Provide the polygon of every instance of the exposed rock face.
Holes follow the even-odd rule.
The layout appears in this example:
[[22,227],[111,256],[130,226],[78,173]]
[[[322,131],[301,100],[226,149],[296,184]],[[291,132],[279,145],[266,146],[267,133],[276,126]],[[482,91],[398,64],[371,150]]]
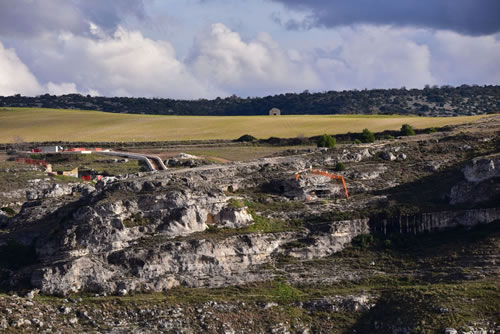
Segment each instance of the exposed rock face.
[[286,254],[290,256],[306,260],[328,256],[340,251],[345,248],[345,246],[351,242],[353,238],[361,234],[366,234],[370,233],[369,223],[369,219],[356,219],[358,220],[341,221],[330,223],[321,224],[314,227],[310,234],[304,239],[309,245],[298,248],[294,248]]
[[477,183],[486,180],[497,177],[500,177],[500,154],[490,156],[473,159],[470,163],[468,163],[465,167],[463,172],[465,177],[468,182],[473,182]]
[[[32,278],[33,285],[45,293],[64,295],[71,292],[86,291],[116,293],[123,289],[130,291],[160,291],[181,285],[193,287],[218,287],[269,279],[273,274],[262,270],[257,270],[258,266],[273,261],[273,257],[279,254],[285,254],[304,259],[311,259],[327,256],[341,250],[357,235],[369,232],[367,219],[353,222],[348,221],[322,225],[307,235],[302,232],[291,232],[260,234],[248,234],[230,237],[222,240],[207,239],[183,241],[158,240],[158,238],[142,240],[129,246],[107,252],[98,252],[87,250],[83,252],[73,251],[71,258],[53,265],[37,270]],[[304,249],[290,250],[283,246],[302,237],[310,238],[312,244]]]
[[223,208],[214,218],[214,223],[216,226],[228,228],[241,228],[247,226],[253,222],[252,216],[247,212],[245,208]]
[[279,194],[294,200],[309,200],[321,198],[328,198],[344,196],[342,184],[337,180],[333,180],[326,176],[310,174],[306,172],[300,174],[300,178],[296,179],[295,175],[289,177],[285,179],[274,180],[267,184],[265,189],[270,192]]
[[68,184],[64,185],[60,184],[53,184],[48,187],[42,188],[38,188],[31,190],[26,191],[26,197],[28,201],[38,200],[48,198],[55,198],[73,194],[74,193],[80,193],[86,195],[96,190],[94,187],[88,184]]
[[454,186],[450,191],[450,204],[454,205],[464,203],[474,203],[497,199],[500,199],[500,154],[472,159],[464,168],[463,172],[465,180]]
[[350,161],[359,162],[368,159],[372,157],[372,153],[370,153],[369,149],[362,149],[357,152],[354,152],[350,150],[343,150],[341,155],[339,156],[339,160],[342,161]]
[[[220,228],[240,228],[252,223],[253,219],[244,207],[236,208],[229,206],[229,199],[219,188],[191,179],[172,177],[156,181],[148,178],[111,183],[75,201],[70,197],[61,194],[60,203],[53,202],[53,197],[28,202],[12,223],[24,244],[35,244],[42,263],[32,274],[31,283],[43,293],[63,295],[81,291],[116,293],[123,291],[159,291],[180,285],[215,287],[269,279],[271,273],[256,270],[257,266],[272,262],[275,255],[284,254],[303,259],[310,259],[326,256],[339,251],[357,235],[369,232],[367,220],[326,223],[310,231],[304,230],[276,233],[239,235],[222,239],[207,238],[188,240],[174,240],[177,238],[206,230],[210,224]],[[282,246],[300,238],[309,238],[312,244],[306,248],[292,250]],[[54,208],[46,207],[50,200]],[[28,226],[31,233],[26,233]]]
[[469,227],[481,224],[487,224],[495,221],[500,220],[500,208],[492,208],[490,209],[480,209],[436,212],[432,213],[426,213],[409,216],[403,216],[380,220],[374,220],[370,222],[371,230],[386,234],[395,233],[411,233],[413,234],[443,230],[459,226],[464,226]]

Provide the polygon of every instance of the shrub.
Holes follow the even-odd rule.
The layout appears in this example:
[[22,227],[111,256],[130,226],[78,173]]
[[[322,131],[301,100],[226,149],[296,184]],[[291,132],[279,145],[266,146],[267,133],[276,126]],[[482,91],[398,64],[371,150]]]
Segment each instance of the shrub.
[[412,126],[408,124],[403,124],[400,131],[402,136],[411,136],[415,135],[415,132]]
[[149,218],[145,217],[138,213],[135,213],[129,218],[124,219],[123,221],[123,225],[128,228],[130,228],[138,226],[143,226],[149,224],[150,222]]
[[354,144],[360,144],[361,142],[361,140],[357,139],[355,139],[354,142]]
[[387,135],[383,138],[386,139],[390,140],[394,139],[394,136],[390,135]]
[[205,232],[210,233],[218,233],[220,231],[218,227],[214,225],[208,225],[207,230],[206,228]]
[[252,142],[257,140],[257,138],[255,138],[255,137],[248,134],[246,134],[242,136],[235,140],[238,142]]
[[240,199],[230,198],[227,203],[227,206],[231,208],[241,208],[245,206],[243,202]]
[[281,145],[282,143],[282,139],[278,137],[269,137],[265,142],[271,145]]
[[300,298],[301,292],[300,290],[292,286],[286,282],[280,281],[275,281],[272,288],[271,293],[277,300],[277,301],[281,303],[286,304],[296,301]]
[[426,129],[426,133],[430,134],[433,133],[437,132],[437,129],[433,127]]
[[320,147],[332,148],[335,147],[336,143],[336,139],[330,135],[324,134],[324,135],[320,137],[317,143],[317,146]]
[[335,170],[338,171],[343,171],[345,170],[345,166],[344,163],[340,162],[338,162],[335,167]]
[[367,128],[363,129],[361,136],[362,139],[361,139],[363,143],[371,143],[375,142],[375,137],[373,133],[367,129],[365,129]]

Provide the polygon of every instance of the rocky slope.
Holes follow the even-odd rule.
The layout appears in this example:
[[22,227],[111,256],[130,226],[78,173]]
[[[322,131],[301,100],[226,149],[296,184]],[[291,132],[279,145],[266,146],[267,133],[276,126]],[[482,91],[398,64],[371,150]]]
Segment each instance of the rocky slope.
[[[305,286],[321,287],[339,284],[355,284],[390,277],[396,280],[426,280],[439,274],[436,268],[447,268],[446,280],[484,281],[491,285],[499,277],[497,228],[500,217],[499,159],[500,117],[493,117],[471,125],[464,125],[445,132],[360,145],[346,145],[332,150],[298,151],[249,162],[206,166],[106,179],[94,185],[52,185],[28,191],[20,212],[14,216],[0,215],[0,279],[3,290],[20,292],[35,289],[44,295],[67,296],[76,293],[125,296],[132,294],[177,291],[187,288],[223,288],[268,284],[277,298],[260,298],[286,306],[291,300],[300,314],[339,310],[343,315],[357,297],[365,301],[354,309],[364,314],[377,305],[383,305],[385,293],[378,290],[363,297],[331,296],[323,291],[318,292],[325,301],[314,301],[313,293],[296,294],[296,287]],[[465,243],[461,253],[453,258],[437,257],[433,253],[421,259],[404,250],[410,237],[427,232],[438,233],[443,240],[458,226],[471,228],[477,225],[491,225],[487,241],[477,248]],[[69,330],[79,331],[80,322],[99,328],[134,328],[147,321],[141,314],[135,316],[123,313],[125,323],[105,324],[102,319],[93,323],[88,306],[80,305],[77,313],[63,311],[59,324]],[[150,319],[172,318],[174,313],[187,320],[148,327],[150,331],[186,328],[196,331],[205,326],[194,320],[200,312],[192,309],[179,312],[167,308],[161,315],[153,313]],[[341,184],[328,178],[308,173],[310,167],[332,172],[338,162],[343,162],[350,198],[346,198]],[[38,327],[51,332],[46,320],[17,320],[7,312],[0,324],[3,328]],[[298,317],[306,322],[282,326],[276,332],[301,331],[315,327],[305,321],[316,316]],[[225,308],[259,314],[259,298],[246,307],[232,300]],[[412,329],[416,324],[401,320],[398,324],[378,323],[380,331]],[[350,254],[352,247],[367,247],[366,261]],[[245,332],[245,328],[225,328],[213,325],[212,332]],[[24,308],[45,308],[40,314],[53,309],[37,300]],[[25,303],[13,297],[4,297],[2,303]],[[393,256],[407,259],[409,264],[398,263]],[[446,243],[445,255],[454,247]],[[258,327],[259,331],[274,330],[270,327]],[[129,312],[119,306],[116,312]]]

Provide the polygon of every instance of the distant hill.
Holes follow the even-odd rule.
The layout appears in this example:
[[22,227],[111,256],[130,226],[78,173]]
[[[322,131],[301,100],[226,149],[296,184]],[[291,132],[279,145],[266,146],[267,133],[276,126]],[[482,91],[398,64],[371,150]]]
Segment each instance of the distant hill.
[[154,98],[106,97],[96,97],[74,94],[55,96],[47,94],[35,97],[27,97],[19,95],[4,97],[0,97],[0,107],[32,107],[95,110],[117,113],[176,115],[207,115],[211,116],[244,115],[266,115],[272,107],[279,108],[282,115],[315,114],[393,114],[431,116],[477,115],[500,112],[500,86],[475,86],[463,85],[459,87],[444,86],[440,87],[428,87],[421,89],[376,89],[368,90],[332,91],[320,93],[290,93],[264,97],[244,98],[233,96],[226,98],[187,100],[181,100]]

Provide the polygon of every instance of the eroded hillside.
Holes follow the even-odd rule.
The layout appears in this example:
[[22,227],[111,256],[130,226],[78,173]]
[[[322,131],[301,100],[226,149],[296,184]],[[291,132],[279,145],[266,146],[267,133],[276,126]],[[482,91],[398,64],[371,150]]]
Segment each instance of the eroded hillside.
[[[448,131],[382,141],[371,144],[343,145],[327,150],[294,150],[257,160],[106,178],[94,185],[61,185],[31,192],[16,215],[0,215],[1,284],[3,289],[23,295],[28,291],[28,299],[12,296],[1,297],[0,326],[14,330],[129,332],[184,332],[243,333],[266,332],[280,333],[381,332],[443,332],[446,327],[474,326],[494,330],[498,323],[500,226],[500,117],[493,116],[471,124],[457,126]],[[340,181],[310,171],[319,170],[345,177],[349,198]],[[345,171],[337,171],[339,161],[345,165]]]

